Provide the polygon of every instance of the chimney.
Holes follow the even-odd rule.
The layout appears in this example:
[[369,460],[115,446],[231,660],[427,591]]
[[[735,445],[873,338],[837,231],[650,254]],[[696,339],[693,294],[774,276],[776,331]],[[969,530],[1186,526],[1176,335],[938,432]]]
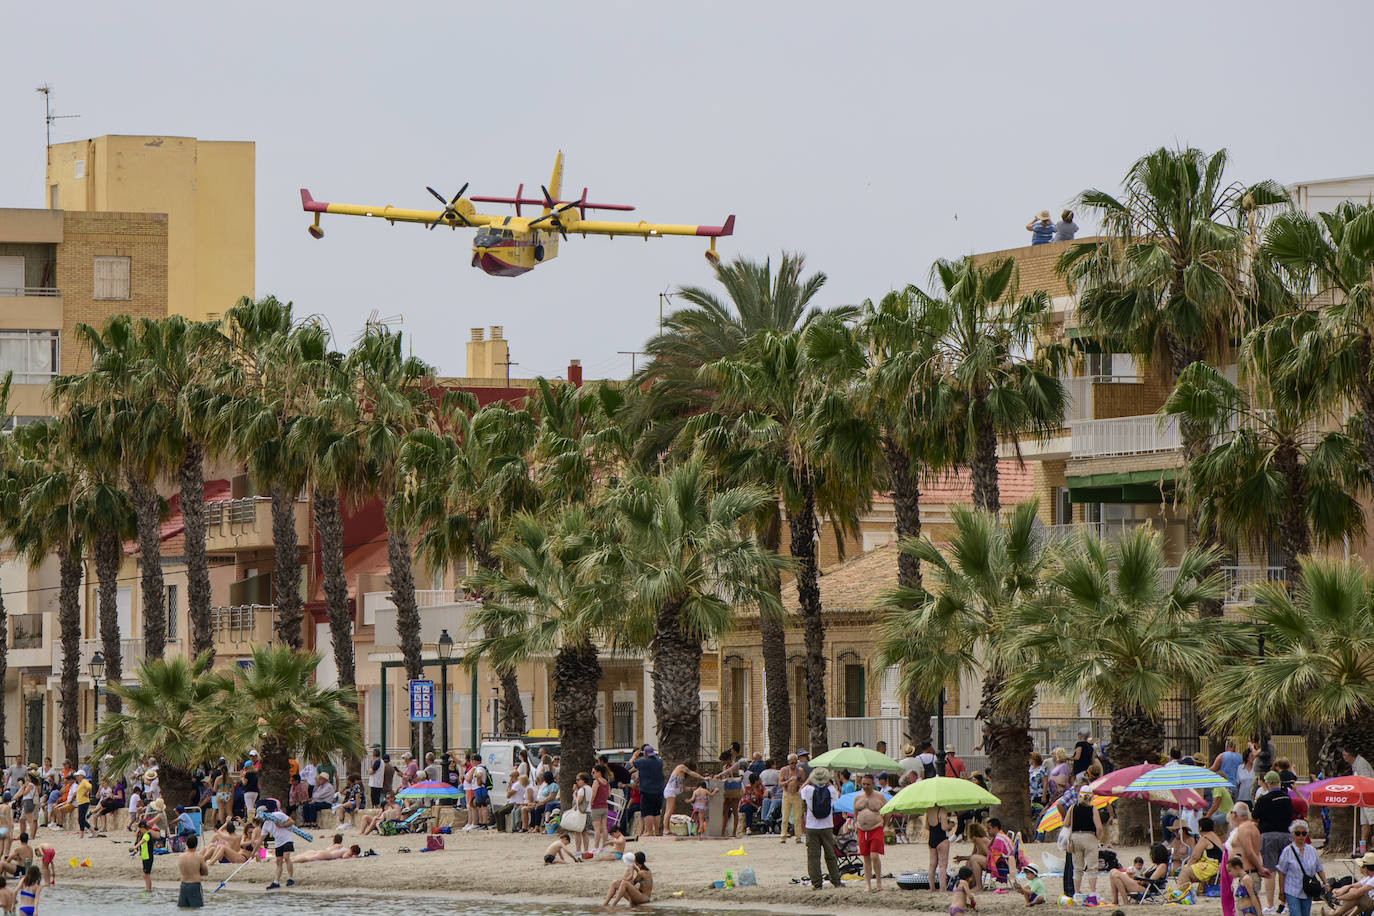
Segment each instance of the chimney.
[[581,363],[580,359],[573,359],[569,362],[567,377],[570,384],[576,388],[580,388],[583,381],[583,376]]
[[499,340],[503,339],[503,326],[490,326],[490,336],[492,340]]
[[472,328],[470,331],[472,342],[482,342],[485,338],[485,333],[484,329],[479,327],[480,328]]

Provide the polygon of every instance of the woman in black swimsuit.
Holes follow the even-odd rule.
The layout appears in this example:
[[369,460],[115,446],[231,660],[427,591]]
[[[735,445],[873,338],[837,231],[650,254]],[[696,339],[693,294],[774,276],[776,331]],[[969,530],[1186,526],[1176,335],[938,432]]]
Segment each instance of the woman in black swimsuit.
[[928,846],[930,851],[929,882],[930,889],[937,893],[944,893],[944,880],[949,863],[949,831],[952,827],[950,816],[948,812],[938,806],[926,811],[925,822],[928,832]]
[[1212,819],[1204,816],[1198,819],[1198,831],[1199,835],[1188,863],[1183,866],[1178,877],[1177,891],[1179,896],[1184,895],[1195,884],[1207,885],[1213,881],[1219,873],[1223,847],[1219,837],[1214,831],[1214,823]]

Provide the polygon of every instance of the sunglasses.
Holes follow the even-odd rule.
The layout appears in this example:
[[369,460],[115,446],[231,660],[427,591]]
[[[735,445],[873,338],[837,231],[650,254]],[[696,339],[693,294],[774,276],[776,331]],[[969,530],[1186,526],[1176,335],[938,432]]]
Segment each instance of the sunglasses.
[[1293,834],[1295,836],[1308,836],[1308,831],[1302,830],[1294,831]]

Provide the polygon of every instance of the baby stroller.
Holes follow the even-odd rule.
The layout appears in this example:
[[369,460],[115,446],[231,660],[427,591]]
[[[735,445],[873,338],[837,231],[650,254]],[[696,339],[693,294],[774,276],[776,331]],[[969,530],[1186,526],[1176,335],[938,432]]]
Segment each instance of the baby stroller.
[[835,850],[841,874],[863,875],[863,860],[859,853],[857,838],[851,835],[835,838]]

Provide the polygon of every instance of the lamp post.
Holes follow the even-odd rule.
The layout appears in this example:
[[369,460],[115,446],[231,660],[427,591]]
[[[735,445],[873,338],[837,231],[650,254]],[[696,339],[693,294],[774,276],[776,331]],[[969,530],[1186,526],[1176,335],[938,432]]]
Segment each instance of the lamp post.
[[[1256,780],[1261,779],[1272,768],[1273,756],[1270,750],[1270,741],[1267,731],[1267,724],[1262,718],[1259,724],[1259,734],[1260,750],[1255,763]],[[1261,628],[1256,625],[1259,666],[1263,666],[1265,638]]]
[[441,669],[441,737],[442,744],[441,753],[443,771],[447,773],[447,753],[449,740],[448,729],[447,676],[447,668],[454,650],[454,642],[447,629],[443,629],[436,645],[436,654],[439,660]]
[[[93,708],[94,724],[98,729],[100,697],[100,684],[104,677],[105,671],[105,661],[101,652],[97,650],[93,655],[88,664],[89,673],[94,685],[94,697]],[[93,778],[98,778],[98,760],[93,748],[92,752],[91,769]]]
[[492,712],[491,729],[494,734],[501,734],[500,721],[500,709],[501,699],[499,686],[492,686]]

